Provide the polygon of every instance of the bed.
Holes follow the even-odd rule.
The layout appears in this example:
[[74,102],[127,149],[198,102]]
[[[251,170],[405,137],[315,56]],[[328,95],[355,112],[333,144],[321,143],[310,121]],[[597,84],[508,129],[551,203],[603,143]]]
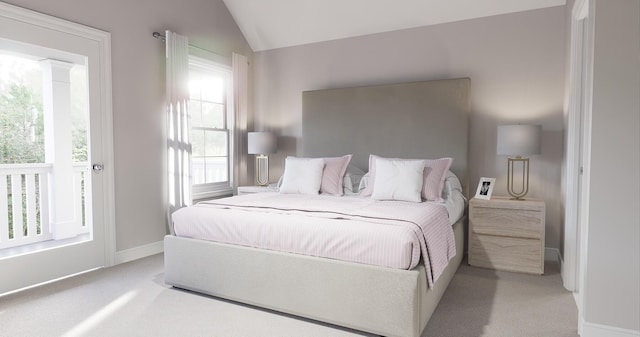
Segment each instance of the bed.
[[[437,271],[437,277],[424,260],[413,261],[408,270],[353,261],[308,255],[213,241],[185,236],[169,235],[165,237],[165,282],[172,286],[384,336],[420,336],[461,261],[463,253],[466,218],[463,214],[450,228],[455,249],[448,262]],[[449,168],[460,180],[464,194],[469,193],[466,179],[470,79],[454,79],[378,86],[310,91],[303,93],[303,135],[299,155],[310,158],[327,157],[348,153],[353,154],[352,164],[365,170],[369,169],[370,154],[403,158],[431,158],[454,157],[453,165]],[[231,201],[217,201],[206,207],[246,212],[254,198],[263,199],[262,210],[275,207],[268,204],[279,197],[262,194],[258,196],[236,197]],[[331,130],[330,138],[325,130]],[[370,216],[363,213],[355,216]]]

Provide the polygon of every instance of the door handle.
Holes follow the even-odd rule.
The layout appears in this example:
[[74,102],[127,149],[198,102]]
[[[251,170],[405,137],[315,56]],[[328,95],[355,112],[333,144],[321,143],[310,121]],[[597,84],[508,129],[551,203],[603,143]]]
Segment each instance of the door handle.
[[97,173],[99,173],[104,170],[104,164],[98,163],[94,163],[92,166],[92,170]]

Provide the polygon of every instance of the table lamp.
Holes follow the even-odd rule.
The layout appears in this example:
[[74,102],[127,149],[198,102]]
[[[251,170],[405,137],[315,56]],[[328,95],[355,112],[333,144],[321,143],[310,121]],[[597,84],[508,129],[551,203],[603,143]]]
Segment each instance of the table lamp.
[[270,132],[248,132],[248,154],[255,154],[256,183],[261,186],[269,185],[269,167],[267,154],[275,153],[277,148],[277,143],[276,136]]
[[[508,163],[507,190],[514,200],[524,200],[524,196],[528,193],[529,181],[529,158],[525,155],[533,155],[541,153],[541,133],[542,129],[540,125],[504,125],[497,128],[497,155],[508,155]],[[515,190],[514,183],[514,168],[518,162],[522,167],[522,175],[521,184],[517,190]]]

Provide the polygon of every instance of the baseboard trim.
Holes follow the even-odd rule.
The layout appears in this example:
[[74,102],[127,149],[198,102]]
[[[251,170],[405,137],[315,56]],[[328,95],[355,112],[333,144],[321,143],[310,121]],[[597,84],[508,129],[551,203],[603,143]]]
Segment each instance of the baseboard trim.
[[164,252],[164,240],[156,242],[133,248],[117,252],[116,251],[114,262],[116,265],[119,264],[124,263],[142,258]]
[[579,329],[580,335],[582,337],[635,337],[640,336],[640,330],[631,330],[610,326],[587,322],[581,319],[581,329]]

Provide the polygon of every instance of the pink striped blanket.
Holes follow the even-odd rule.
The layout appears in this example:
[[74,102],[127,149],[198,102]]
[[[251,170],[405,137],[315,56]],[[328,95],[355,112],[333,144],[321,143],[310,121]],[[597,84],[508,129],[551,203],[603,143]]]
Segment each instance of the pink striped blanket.
[[377,201],[370,198],[298,195],[294,194],[259,193],[214,200],[181,209],[172,214],[175,235],[252,247],[401,269],[412,269],[422,260],[426,268],[428,285],[432,287],[449,262],[456,254],[454,234],[448,218],[447,209],[440,203],[416,203],[397,201]]

